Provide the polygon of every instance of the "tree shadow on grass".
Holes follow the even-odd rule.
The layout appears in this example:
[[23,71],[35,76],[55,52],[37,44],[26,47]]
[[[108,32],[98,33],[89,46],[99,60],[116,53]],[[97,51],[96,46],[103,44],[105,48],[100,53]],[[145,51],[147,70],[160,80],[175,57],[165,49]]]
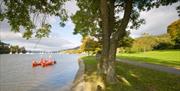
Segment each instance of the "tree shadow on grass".
[[[115,68],[118,80],[120,80],[115,84],[106,84],[106,91],[179,91],[180,87],[179,85],[180,83],[180,75],[176,75],[163,72],[156,71],[151,69],[144,68],[132,65],[119,62],[116,62]],[[87,58],[88,59],[84,60],[85,66],[85,77],[87,81],[92,81],[90,82],[94,83],[97,81],[96,78],[97,66],[97,62],[95,59],[95,57],[91,56],[93,57]]]
[[112,85],[108,85],[107,91],[178,91],[179,88],[180,90],[180,86],[177,84],[180,84],[180,76],[178,75],[170,74],[163,72],[161,72],[149,69],[143,68],[140,67],[127,64],[118,62],[116,62],[116,69],[117,77],[119,78],[119,82],[116,84]]

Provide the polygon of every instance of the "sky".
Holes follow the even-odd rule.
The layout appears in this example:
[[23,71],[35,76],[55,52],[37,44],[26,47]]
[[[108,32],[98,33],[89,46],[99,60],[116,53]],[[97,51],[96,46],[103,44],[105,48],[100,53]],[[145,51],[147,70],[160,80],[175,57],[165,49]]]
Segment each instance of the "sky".
[[[73,35],[73,33],[75,26],[70,19],[66,22],[66,26],[64,27],[60,27],[59,24],[59,20],[57,17],[53,16],[49,17],[48,16],[48,21],[52,26],[51,31],[49,38],[43,38],[40,40],[36,38],[32,38],[28,40],[22,38],[22,33],[15,33],[10,31],[10,27],[6,20],[0,22],[0,40],[6,43],[8,43],[12,45],[16,45],[23,46],[28,50],[32,50],[51,51],[55,51],[64,49],[73,48],[79,46],[81,43],[81,35]],[[134,38],[139,37],[140,37],[142,33],[148,33],[153,35],[157,35],[166,33],[167,29],[167,26],[177,19],[179,19],[176,9],[175,9],[178,5],[178,3],[177,3],[170,6],[163,6],[157,9],[153,9],[147,12],[141,12],[140,14],[142,19],[143,17],[146,21],[146,24],[142,25],[138,30],[132,30],[130,36]],[[69,2],[68,1],[65,5],[66,10],[67,9],[69,15],[75,14],[77,10],[79,10],[80,9],[76,6],[76,2],[73,0]],[[39,40],[39,44],[38,42]]]

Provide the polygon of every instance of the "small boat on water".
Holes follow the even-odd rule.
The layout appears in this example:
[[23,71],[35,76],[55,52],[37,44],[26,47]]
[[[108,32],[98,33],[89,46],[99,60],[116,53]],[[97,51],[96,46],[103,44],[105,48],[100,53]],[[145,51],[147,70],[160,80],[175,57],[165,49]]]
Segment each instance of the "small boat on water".
[[47,66],[56,64],[56,61],[55,60],[47,59],[42,59],[44,58],[40,59],[40,61],[37,61],[33,60],[32,63],[32,67],[43,66],[41,67],[46,67]]

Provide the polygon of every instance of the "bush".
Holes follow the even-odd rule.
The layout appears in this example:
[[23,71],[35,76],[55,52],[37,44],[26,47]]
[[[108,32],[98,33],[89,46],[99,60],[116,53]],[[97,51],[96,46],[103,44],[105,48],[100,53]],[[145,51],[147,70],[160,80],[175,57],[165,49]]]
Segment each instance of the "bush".
[[[170,49],[174,48],[175,43],[173,42],[170,35],[168,34],[164,34],[162,35],[155,36],[149,35],[148,35],[138,38],[135,39],[132,45],[132,47],[128,48],[124,47],[124,49],[121,49],[121,51],[130,53],[139,52],[144,52],[154,50]],[[179,43],[176,47],[179,47],[180,41]]]

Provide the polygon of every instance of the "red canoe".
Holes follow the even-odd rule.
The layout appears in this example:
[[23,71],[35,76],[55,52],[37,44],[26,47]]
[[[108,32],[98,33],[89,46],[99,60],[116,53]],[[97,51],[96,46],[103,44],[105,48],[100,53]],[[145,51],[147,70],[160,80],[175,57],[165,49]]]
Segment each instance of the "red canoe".
[[34,61],[32,61],[32,67],[40,66],[45,67],[51,65],[56,64],[56,61],[50,60],[46,60],[42,59],[38,62]]

